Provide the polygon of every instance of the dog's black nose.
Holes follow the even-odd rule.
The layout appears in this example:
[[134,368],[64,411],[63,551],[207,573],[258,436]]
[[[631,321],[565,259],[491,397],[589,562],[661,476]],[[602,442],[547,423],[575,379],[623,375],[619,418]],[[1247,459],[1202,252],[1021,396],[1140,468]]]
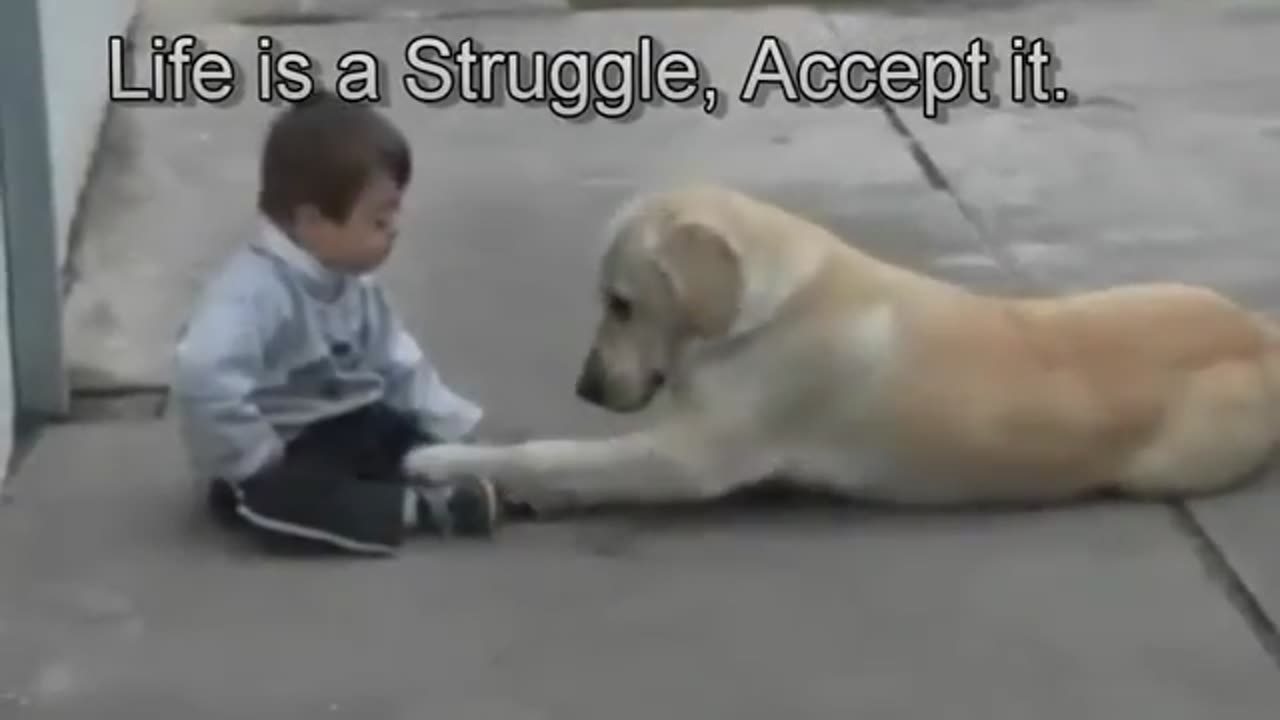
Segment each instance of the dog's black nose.
[[603,385],[600,379],[599,373],[586,369],[579,377],[576,384],[575,391],[576,395],[581,399],[593,404],[600,404],[603,398]]
[[599,405],[603,402],[604,390],[602,362],[598,351],[593,348],[588,354],[583,363],[581,371],[576,384],[575,392],[579,398],[595,405]]

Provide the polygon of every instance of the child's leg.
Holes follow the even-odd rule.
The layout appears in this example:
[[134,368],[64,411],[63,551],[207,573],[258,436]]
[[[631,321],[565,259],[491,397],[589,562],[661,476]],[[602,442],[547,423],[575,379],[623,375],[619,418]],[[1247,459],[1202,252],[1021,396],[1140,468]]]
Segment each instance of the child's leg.
[[[405,455],[416,446],[423,444],[434,444],[437,440],[419,429],[412,419],[384,405],[373,405],[363,411],[366,427],[374,430],[377,437],[380,456],[377,463],[394,468],[391,472],[402,475],[401,463]],[[505,496],[488,478],[470,478],[455,481],[475,493],[485,488],[496,496],[497,510],[501,522],[532,519],[536,516],[530,505]],[[474,502],[478,514],[485,508],[482,502]]]
[[406,436],[414,431],[413,423],[381,405],[369,405],[344,414],[315,423],[304,429],[290,444],[289,452],[293,456],[304,456],[346,468],[350,473],[363,479],[383,481],[395,474],[399,467],[399,457],[392,454],[398,447],[416,444],[415,440]]
[[484,499],[493,493],[488,487],[463,489],[460,493],[440,489],[429,496],[409,484],[399,469],[399,458],[389,458],[383,446],[405,430],[389,426],[382,412],[367,408],[309,426],[290,444],[283,460],[239,484],[215,482],[209,499],[216,515],[257,530],[265,539],[321,548],[380,554],[393,553],[403,542],[408,528],[416,526],[466,534],[489,534],[495,523]]
[[[435,443],[436,439],[423,432],[411,418],[384,405],[372,405],[365,412],[366,428],[372,430],[377,437],[380,456],[377,462],[398,476],[403,477],[402,460],[417,445]],[[486,498],[490,495],[494,496],[496,520],[503,522],[519,519],[532,519],[534,515],[531,506],[506,497],[488,478],[455,479],[453,484],[473,496],[467,499],[459,498],[459,502],[465,503],[473,509],[459,511],[461,524],[482,524],[488,511]]]
[[269,539],[294,541],[301,544],[359,553],[392,554],[403,542],[411,509],[407,509],[412,497],[406,487],[391,483],[371,483],[362,481],[349,474],[345,468],[326,467],[323,463],[296,458],[289,458],[238,484],[229,487],[235,498],[236,512],[242,521]]
[[363,432],[367,438],[365,442],[372,454],[367,460],[377,465],[385,474],[399,475],[401,460],[412,448],[420,444],[434,442],[433,438],[421,429],[411,417],[383,404],[374,404],[363,410]]
[[419,527],[444,534],[491,535],[502,518],[502,507],[495,486],[485,478],[454,479],[447,485],[413,481],[404,474],[401,467],[402,458],[415,446],[433,441],[410,417],[384,405],[378,404],[362,409],[359,418],[360,428],[352,430],[365,451],[363,479],[370,482],[390,482],[402,484],[416,492],[420,501],[414,509],[414,524]]

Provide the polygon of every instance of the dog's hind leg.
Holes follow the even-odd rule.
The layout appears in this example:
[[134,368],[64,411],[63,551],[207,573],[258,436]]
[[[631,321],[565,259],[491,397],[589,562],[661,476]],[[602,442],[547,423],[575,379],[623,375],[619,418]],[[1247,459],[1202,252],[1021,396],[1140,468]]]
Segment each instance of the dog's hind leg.
[[1171,399],[1161,429],[1132,458],[1123,472],[1117,489],[1124,494],[1142,498],[1196,497],[1224,492],[1257,478],[1261,467],[1270,459],[1277,446],[1275,398],[1268,367],[1257,362],[1229,362],[1197,371],[1188,379],[1178,397]]

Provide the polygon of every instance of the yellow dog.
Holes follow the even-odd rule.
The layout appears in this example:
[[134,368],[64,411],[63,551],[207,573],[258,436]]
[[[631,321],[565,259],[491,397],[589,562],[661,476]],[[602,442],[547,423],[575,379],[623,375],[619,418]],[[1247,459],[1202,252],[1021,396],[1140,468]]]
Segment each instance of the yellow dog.
[[641,197],[621,209],[611,226],[599,277],[603,316],[577,385],[579,397],[617,412],[637,411],[663,393],[669,403],[663,419],[638,432],[602,439],[547,439],[509,445],[441,445],[416,449],[406,459],[406,470],[438,479],[474,473],[494,476],[507,491],[547,511],[601,504],[705,500],[772,476],[856,498],[915,504],[1062,501],[1104,491],[1145,498],[1183,496],[1229,489],[1262,467],[1280,437],[1280,335],[1272,323],[1208,289],[1181,284],[1141,284],[1059,297],[1009,298],[982,294],[874,259],[810,221],[737,191],[701,184]]

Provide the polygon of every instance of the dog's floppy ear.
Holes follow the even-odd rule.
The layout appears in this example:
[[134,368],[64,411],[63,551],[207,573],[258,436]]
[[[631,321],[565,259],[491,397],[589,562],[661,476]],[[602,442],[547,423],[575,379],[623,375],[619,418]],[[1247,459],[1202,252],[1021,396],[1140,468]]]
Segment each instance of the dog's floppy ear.
[[656,248],[656,260],[661,271],[671,284],[677,298],[684,308],[688,322],[696,333],[705,337],[718,337],[728,332],[737,316],[743,288],[743,278],[739,255],[719,230],[706,223],[683,221],[677,223],[666,233]]

